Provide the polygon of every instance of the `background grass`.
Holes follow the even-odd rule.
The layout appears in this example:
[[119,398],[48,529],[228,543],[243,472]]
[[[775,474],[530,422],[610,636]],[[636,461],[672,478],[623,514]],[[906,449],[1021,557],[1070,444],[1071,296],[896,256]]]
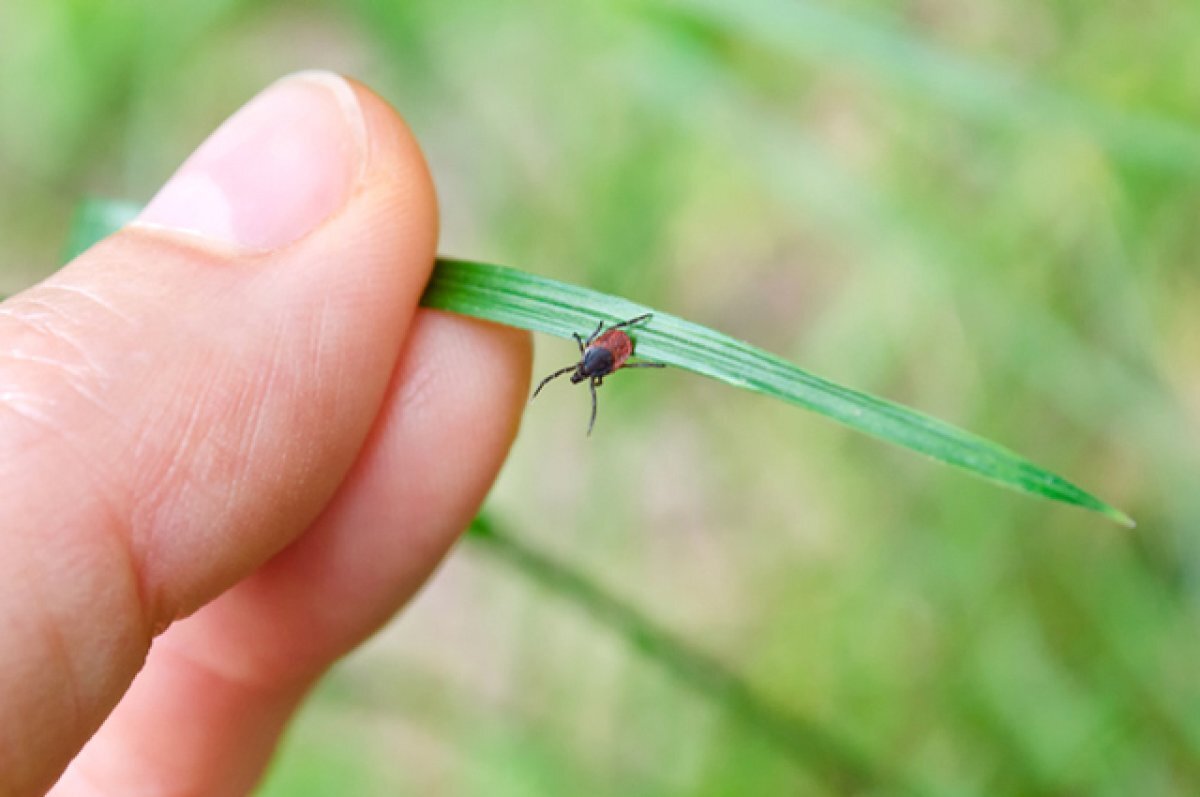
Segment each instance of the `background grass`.
[[[510,264],[665,308],[762,346],[840,382],[901,401],[997,440],[1088,487],[1140,520],[1132,534],[1095,516],[1016,497],[769,401],[673,372],[629,372],[606,387],[598,433],[586,440],[587,391],[549,388],[530,414],[490,506],[524,544],[577,572],[741,679],[774,711],[820,725],[884,771],[902,771],[925,790],[959,794],[1194,794],[1200,787],[1198,524],[1200,218],[1200,10],[1182,3],[1096,5],[1075,0],[619,1],[204,2],[167,4],[20,1],[0,5],[0,289],[14,291],[55,267],[77,199],[90,192],[144,200],[205,133],[261,86],[289,70],[323,65],[361,76],[405,112],[430,156],[442,197],[446,253]],[[286,742],[265,794],[841,794],[851,789],[827,764],[790,757],[744,714],[708,699],[604,625],[482,548],[459,553],[404,617],[331,675]],[[573,343],[539,339],[538,374],[572,360]]]

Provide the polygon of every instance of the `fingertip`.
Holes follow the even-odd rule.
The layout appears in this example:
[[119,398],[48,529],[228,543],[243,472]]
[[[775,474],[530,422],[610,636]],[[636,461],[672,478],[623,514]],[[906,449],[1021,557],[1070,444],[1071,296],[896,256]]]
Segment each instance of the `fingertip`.
[[394,107],[372,90],[354,78],[340,77],[350,88],[357,100],[368,131],[367,169],[369,178],[364,184],[363,191],[385,190],[389,195],[389,200],[380,204],[393,214],[378,220],[382,226],[402,229],[407,240],[413,241],[413,251],[423,253],[426,263],[433,264],[440,230],[439,210],[436,189],[428,164],[415,133],[404,118]]
[[[488,436],[487,442],[511,441],[515,436],[531,380],[532,344],[528,331],[437,310],[422,309],[418,315],[400,367],[409,373],[398,397],[408,417],[424,414],[431,420],[440,416],[442,422],[478,429],[495,425],[497,434]],[[426,389],[436,379],[437,392]]]

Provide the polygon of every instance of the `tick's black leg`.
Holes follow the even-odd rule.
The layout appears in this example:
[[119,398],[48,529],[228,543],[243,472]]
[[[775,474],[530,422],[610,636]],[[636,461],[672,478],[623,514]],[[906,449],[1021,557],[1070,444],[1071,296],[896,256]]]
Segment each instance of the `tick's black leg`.
[[577,333],[571,333],[576,341],[579,348],[581,354],[585,354],[585,341],[583,337]]
[[626,362],[621,368],[664,368],[668,366],[664,363],[650,362],[641,361],[643,362]]
[[549,375],[541,381],[533,393],[530,400],[532,401],[546,384],[558,377],[575,370],[576,366],[572,365],[559,370]]
[[599,335],[604,327],[603,321],[599,322],[595,331],[586,339],[585,344],[589,344],[593,342]]
[[612,329],[617,329],[632,326],[645,321],[651,318],[653,314],[651,313],[647,313],[619,323],[609,328]]
[[590,437],[596,419],[597,411],[597,403],[596,386],[602,382],[599,378],[593,378],[589,383],[592,402],[592,407],[591,416],[588,429],[588,436]]

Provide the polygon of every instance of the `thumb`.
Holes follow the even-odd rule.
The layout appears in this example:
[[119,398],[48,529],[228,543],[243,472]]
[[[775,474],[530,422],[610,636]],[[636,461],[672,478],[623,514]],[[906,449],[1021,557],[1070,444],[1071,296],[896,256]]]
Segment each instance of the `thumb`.
[[130,227],[93,248],[42,284],[0,305],[0,709],[0,794],[42,791],[111,710],[141,665],[153,634],[229,587],[287,544],[317,516],[349,470],[379,409],[436,250],[436,208],[430,179],[414,140],[394,112],[370,92],[333,75],[303,74],[284,80],[255,98],[203,144]]

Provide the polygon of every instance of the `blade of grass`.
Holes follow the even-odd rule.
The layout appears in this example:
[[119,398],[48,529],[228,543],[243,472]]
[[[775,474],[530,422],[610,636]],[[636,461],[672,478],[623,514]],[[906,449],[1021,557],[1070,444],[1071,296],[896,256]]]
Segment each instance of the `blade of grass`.
[[68,232],[66,248],[64,254],[67,261],[71,260],[103,238],[111,234],[134,219],[141,208],[137,204],[125,201],[93,199],[84,199],[75,209]]
[[583,574],[546,556],[516,538],[484,513],[472,521],[467,540],[518,570],[525,577],[577,607],[597,623],[608,628],[650,660],[661,666],[683,685],[714,702],[772,742],[786,756],[829,782],[837,793],[883,793],[913,795],[932,793],[927,787],[908,782],[905,777],[877,761],[834,730],[814,720],[783,711],[760,696],[747,680],[652,621],[637,609],[610,594]]
[[[864,433],[889,441],[1012,489],[1094,511],[1127,526],[1135,525],[1127,515],[1063,478],[994,443],[904,406],[828,381],[763,350],[703,326],[618,297],[501,266],[440,257],[423,296],[422,305],[570,339],[574,333],[591,331],[600,320],[611,324],[649,312],[654,316],[635,330],[638,356],[684,369],[814,411]],[[72,257],[132,218],[135,209],[127,204],[91,201],[81,208],[72,237]]]
[[818,412],[866,434],[890,441],[1013,489],[1095,511],[1128,526],[1133,522],[1124,514],[1070,482],[989,441],[903,406],[839,385],[805,371],[772,354],[695,323],[620,298],[500,266],[441,258],[421,302],[428,306],[568,338],[575,332],[590,331],[600,319],[610,324],[650,312],[654,317],[635,331],[638,356],[685,369]]

